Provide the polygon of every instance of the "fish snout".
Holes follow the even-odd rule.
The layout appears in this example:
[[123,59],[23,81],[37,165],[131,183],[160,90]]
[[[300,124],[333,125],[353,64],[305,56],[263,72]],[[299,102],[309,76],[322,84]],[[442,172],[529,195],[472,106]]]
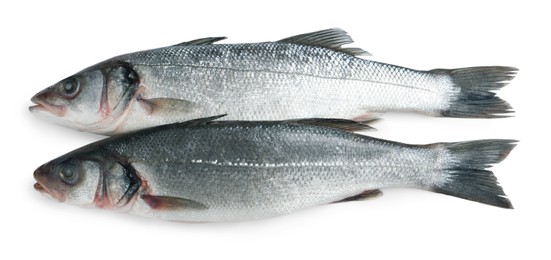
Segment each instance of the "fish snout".
[[43,165],[34,171],[33,176],[37,182],[33,185],[34,189],[42,193],[51,197],[52,198],[61,202],[65,201],[65,194],[51,187],[54,182],[53,178],[54,179],[52,175],[53,167],[48,165]]
[[48,167],[47,165],[42,165],[34,171],[33,176],[36,181],[42,181],[44,180],[47,173],[48,172],[50,172],[46,169],[50,168],[48,169],[52,170],[52,167]]
[[48,112],[56,116],[61,117],[65,114],[65,106],[55,105],[48,101],[57,98],[57,96],[51,88],[47,88],[35,94],[31,99],[31,102],[35,103],[36,105],[28,107],[31,112]]
[[50,99],[53,94],[52,88],[50,87],[47,88],[35,94],[31,99],[32,102],[37,104],[40,103],[45,102],[43,101]]

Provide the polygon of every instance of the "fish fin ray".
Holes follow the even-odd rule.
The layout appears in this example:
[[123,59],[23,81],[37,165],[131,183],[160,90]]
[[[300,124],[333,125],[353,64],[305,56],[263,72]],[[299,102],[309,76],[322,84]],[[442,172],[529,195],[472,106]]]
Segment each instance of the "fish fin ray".
[[431,189],[436,192],[482,203],[504,208],[514,208],[499,184],[496,177],[493,172],[485,169],[492,165],[500,162],[505,159],[510,152],[515,146],[517,141],[513,140],[505,140],[491,139],[463,142],[432,144],[443,146],[450,154],[451,165],[444,169],[445,181],[437,184],[432,185]]
[[279,42],[291,43],[296,44],[314,46],[322,47],[331,49],[340,52],[355,56],[359,56],[364,55],[368,56],[372,54],[360,48],[342,48],[342,45],[353,43],[352,39],[347,33],[347,32],[339,28],[332,28],[328,29],[319,31],[292,36],[278,41]]
[[208,209],[208,206],[202,203],[196,201],[183,198],[164,196],[157,196],[145,194],[140,196],[152,209],[159,210],[204,210]]
[[507,117],[508,114],[513,112],[511,105],[507,102],[497,96],[493,91],[498,90],[507,85],[516,75],[518,69],[513,67],[495,66],[489,66],[487,67],[476,67],[453,69],[436,69],[429,71],[436,75],[449,77],[452,83],[455,93],[451,98],[450,107],[440,112],[442,116],[452,117],[473,118],[496,118]]
[[217,123],[218,122],[213,120],[215,120],[226,116],[228,114],[220,114],[222,115],[218,115],[210,117],[201,118],[190,120],[183,122],[179,123],[181,127],[182,126],[195,126],[211,124]]
[[201,38],[173,45],[174,46],[184,46],[203,45],[210,45],[222,40],[227,39],[227,37],[208,37],[204,38]]
[[352,118],[351,120],[358,122],[365,123],[363,124],[372,123],[370,124],[376,123],[382,120],[384,120],[380,117],[384,114],[380,112],[367,112],[365,113],[360,115]]
[[367,190],[362,192],[362,193],[349,197],[343,199],[338,201],[333,202],[333,203],[337,203],[355,201],[359,201],[373,199],[377,198],[383,195],[383,192],[378,189],[373,189],[375,190]]
[[287,122],[295,123],[307,125],[319,126],[323,126],[333,128],[354,132],[358,131],[371,130],[376,129],[367,124],[377,122],[379,120],[376,118],[371,118],[367,120],[361,121],[357,121],[342,119],[313,118],[307,118],[309,119],[287,120]]

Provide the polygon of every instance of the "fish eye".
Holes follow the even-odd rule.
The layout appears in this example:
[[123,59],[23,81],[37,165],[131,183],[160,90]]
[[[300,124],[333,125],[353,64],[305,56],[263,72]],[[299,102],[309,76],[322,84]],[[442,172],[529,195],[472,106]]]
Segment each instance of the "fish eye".
[[79,176],[79,172],[76,165],[69,163],[60,166],[59,171],[59,175],[63,182],[64,182],[71,185],[75,184]]
[[74,78],[69,78],[60,83],[59,88],[60,92],[64,97],[68,98],[72,98],[76,96],[80,89],[80,85],[78,80]]

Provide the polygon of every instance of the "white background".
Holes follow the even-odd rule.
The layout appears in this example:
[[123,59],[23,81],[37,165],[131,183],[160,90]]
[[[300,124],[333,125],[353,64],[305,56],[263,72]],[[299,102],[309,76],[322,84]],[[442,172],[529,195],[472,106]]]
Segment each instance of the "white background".
[[[549,202],[549,127],[545,126],[549,117],[549,24],[548,7],[523,1],[516,3],[472,1],[384,1],[380,3],[359,1],[316,1],[312,3],[279,0],[266,3],[258,1],[196,1],[172,3],[163,1],[115,3],[111,1],[66,1],[19,1],[15,4],[0,3],[2,99],[1,172],[0,259],[146,259],[186,259],[209,258],[252,259],[484,259],[549,259],[550,225]],[[490,138],[515,138],[521,142],[504,162],[493,168],[516,209],[506,210],[429,192],[405,189],[385,190],[385,195],[375,200],[321,206],[286,216],[261,221],[219,224],[190,224],[166,222],[99,210],[73,207],[47,199],[34,190],[32,173],[36,167],[62,154],[100,138],[96,135],[76,132],[38,120],[28,112],[29,100],[34,93],[90,65],[119,54],[173,44],[201,37],[228,36],[231,43],[276,40],[293,35],[333,27],[341,27],[351,34],[357,46],[370,51],[376,60],[418,69],[449,68],[483,65],[506,65],[521,68],[517,78],[498,94],[511,103],[517,112],[513,118],[490,120],[432,118],[418,115],[391,113],[385,115],[373,136],[410,143],[423,143]]]

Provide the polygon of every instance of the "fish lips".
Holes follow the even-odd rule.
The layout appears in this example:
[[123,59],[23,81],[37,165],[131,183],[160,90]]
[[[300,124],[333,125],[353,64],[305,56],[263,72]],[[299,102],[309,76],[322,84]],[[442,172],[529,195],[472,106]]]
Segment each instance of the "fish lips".
[[52,98],[51,97],[56,94],[54,94],[50,89],[46,89],[42,91],[41,91],[31,98],[31,101],[37,105],[31,106],[30,105],[29,110],[34,113],[37,112],[45,112],[49,113],[58,117],[62,117],[65,115],[66,109],[64,106],[50,104],[47,100]]
[[35,170],[34,174],[33,174],[36,181],[38,181],[33,185],[34,189],[45,195],[61,202],[65,202],[66,198],[65,194],[61,192],[54,189],[50,188],[46,185],[48,178],[47,171],[44,170],[45,166],[43,166]]

